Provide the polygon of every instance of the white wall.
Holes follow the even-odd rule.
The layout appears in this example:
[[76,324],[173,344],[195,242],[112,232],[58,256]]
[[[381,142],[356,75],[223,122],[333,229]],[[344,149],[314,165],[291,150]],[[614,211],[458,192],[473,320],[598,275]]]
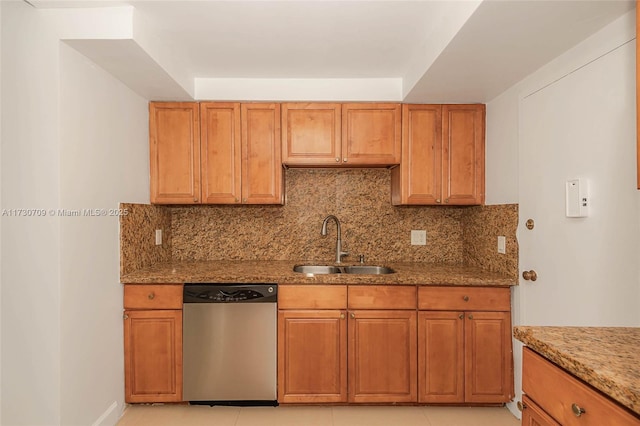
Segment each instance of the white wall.
[[[2,216],[2,255],[1,264],[2,284],[1,331],[2,343],[2,425],[51,425],[60,423],[60,309],[59,220],[54,217],[12,217]],[[3,209],[57,208],[59,203],[58,104],[58,66],[57,41],[53,32],[45,20],[24,2],[2,2],[2,76],[2,156],[1,173]]]
[[2,54],[1,197],[2,209],[36,208],[46,210],[46,217],[2,217],[1,300],[1,423],[9,425],[115,424],[123,409],[122,289],[119,283],[118,217],[61,217],[49,214],[49,210],[85,208],[117,208],[119,202],[148,202],[148,164],[147,103],[123,85],[61,42],[49,23],[46,11],[34,9],[24,2],[2,2],[1,26]]
[[[635,10],[614,22],[503,93],[487,105],[487,203],[521,202],[519,231],[521,271],[530,265],[535,254],[528,252],[527,239],[530,235],[523,228],[523,207],[530,201],[521,189],[523,181],[530,180],[530,170],[565,179],[581,170],[592,178],[592,216],[584,220],[557,218],[558,194],[550,192],[539,201],[554,224],[554,236],[545,238],[548,250],[543,256],[560,265],[555,272],[564,274],[554,290],[547,290],[542,297],[528,297],[524,294],[535,289],[534,284],[523,282],[513,289],[513,324],[600,325],[640,325],[640,310],[634,307],[640,299],[640,273],[638,266],[640,231],[640,194],[635,188],[635,92],[635,43],[629,41],[635,38]],[[514,350],[517,400],[521,395],[521,345],[516,340]],[[522,154],[548,149],[547,161],[540,162]],[[553,238],[562,237],[562,253],[555,252]],[[576,303],[570,303],[563,298],[568,288]],[[585,132],[585,128],[596,123],[599,131]],[[612,129],[606,138],[601,136],[601,128]],[[548,144],[550,137],[557,139],[554,147]],[[588,270],[590,280],[581,275],[582,270]],[[551,270],[537,271],[550,276]],[[557,126],[554,132],[544,126]],[[532,160],[538,167],[528,167]],[[519,415],[511,403],[511,410]],[[565,132],[566,137],[555,133]],[[573,259],[571,265],[564,261]],[[560,117],[552,123],[554,116]]]
[[[1,358],[2,350],[2,336],[1,332],[2,328],[1,315],[0,316],[0,402],[2,399],[1,385],[2,381],[2,356]],[[2,163],[1,151],[2,139],[2,119],[1,121],[2,114],[1,101],[0,104],[0,166]],[[2,208],[2,185],[1,172],[0,175],[0,211]],[[2,277],[0,272],[0,308],[2,305]],[[0,53],[0,83],[2,76],[2,56]],[[2,232],[1,234],[2,224],[0,220],[0,242],[2,241]],[[0,423],[2,418],[2,404],[0,404]],[[2,8],[0,5],[0,24],[2,21]],[[0,243],[0,259],[2,259],[2,244]],[[1,83],[0,86],[0,99],[2,99],[2,94]],[[2,41],[1,30],[0,33],[0,46],[2,45]],[[1,46],[0,49],[1,52]]]
[[[95,217],[64,217],[60,224],[61,310],[61,424],[90,425],[104,414],[103,424],[115,424],[123,409],[124,385],[122,307],[122,287],[119,283],[119,224],[117,216]],[[64,209],[117,209],[119,202],[149,202],[148,135],[147,102],[68,45],[60,44],[60,202]]]

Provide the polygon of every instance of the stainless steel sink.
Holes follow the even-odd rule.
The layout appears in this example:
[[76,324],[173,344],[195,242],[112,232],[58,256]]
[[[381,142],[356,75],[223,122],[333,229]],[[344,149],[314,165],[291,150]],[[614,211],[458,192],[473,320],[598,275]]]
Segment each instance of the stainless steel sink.
[[396,273],[394,272],[396,271],[391,268],[383,266],[361,265],[356,265],[352,266],[346,266],[342,268],[342,273],[351,274],[375,274],[375,275]]
[[296,265],[293,269],[294,273],[295,272],[310,274],[336,274],[341,272],[339,267],[324,265]]
[[392,268],[383,266],[365,265],[335,266],[329,265],[295,265],[293,269],[294,272],[310,274],[368,274],[375,275],[396,273]]

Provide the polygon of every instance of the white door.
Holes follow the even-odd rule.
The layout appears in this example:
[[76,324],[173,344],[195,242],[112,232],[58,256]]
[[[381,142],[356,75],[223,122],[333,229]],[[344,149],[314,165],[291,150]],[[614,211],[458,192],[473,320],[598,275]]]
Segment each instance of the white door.
[[[519,312],[519,323],[529,325],[637,325],[637,309],[639,281],[638,259],[639,221],[635,152],[635,43],[627,43],[523,99],[520,106],[519,185],[520,217],[518,231],[520,265]],[[585,178],[589,184],[589,216],[585,218],[566,218],[565,213],[565,182],[574,178]],[[538,278],[535,282],[521,279],[524,270],[536,270]],[[535,227],[530,231],[524,226],[527,219],[534,219]]]

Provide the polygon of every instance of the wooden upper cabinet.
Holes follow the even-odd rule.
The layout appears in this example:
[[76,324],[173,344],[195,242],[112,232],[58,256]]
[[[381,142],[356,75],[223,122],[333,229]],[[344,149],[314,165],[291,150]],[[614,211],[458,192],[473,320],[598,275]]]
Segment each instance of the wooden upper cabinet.
[[215,203],[230,204],[239,203],[241,198],[241,120],[240,103],[200,103],[202,174],[202,203]]
[[401,159],[401,143],[402,109],[401,104],[393,103],[355,103],[342,105],[342,165],[356,165],[385,166],[399,164]]
[[484,203],[484,148],[485,106],[481,104],[471,105],[403,105],[403,116],[402,161],[399,167],[392,170],[392,204],[397,205],[476,205]]
[[333,166],[341,164],[341,104],[335,103],[283,103],[282,107],[282,162],[287,165]]
[[441,177],[442,173],[442,144],[442,105],[410,105],[404,104],[403,109],[402,134],[402,158],[401,165],[392,170],[392,201],[393,205],[410,204],[423,205],[440,204],[442,197]]
[[242,204],[283,204],[284,200],[282,159],[281,152],[280,104],[272,103],[250,103],[241,105],[242,127]]
[[477,104],[473,105],[443,105],[443,145],[442,149],[443,161],[443,191],[444,203],[456,205],[471,205],[484,203],[485,158],[485,105]]
[[190,204],[199,203],[200,197],[200,129],[198,107],[198,103],[154,102],[149,104],[150,169],[150,197],[151,203],[165,204]]
[[280,105],[273,103],[228,103],[208,102],[174,103],[152,102],[150,106],[150,147],[151,203],[160,204],[283,204],[284,200],[282,159],[281,154]]

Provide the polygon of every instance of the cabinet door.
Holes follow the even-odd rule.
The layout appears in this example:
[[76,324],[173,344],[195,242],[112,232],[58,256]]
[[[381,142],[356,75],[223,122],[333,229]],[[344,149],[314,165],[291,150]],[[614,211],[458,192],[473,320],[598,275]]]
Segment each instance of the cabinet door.
[[289,165],[326,166],[341,165],[341,104],[333,103],[283,103],[282,107],[282,149],[283,163]]
[[303,310],[280,310],[278,314],[278,402],[283,403],[314,403],[347,402],[347,327],[344,311],[330,310],[307,311]]
[[125,401],[129,403],[152,402],[177,402],[182,400],[182,310],[142,310],[140,311],[125,311],[124,332],[125,367]]
[[561,426],[556,421],[530,399],[525,395],[523,395],[523,404],[522,419],[521,426]]
[[348,327],[349,344],[348,348],[349,388],[349,402],[366,403],[399,402],[417,402],[417,339],[416,328],[417,318],[416,311],[392,311],[357,310],[349,312]]
[[466,312],[465,325],[465,402],[489,403],[508,402],[513,395],[513,378],[510,312]]
[[432,403],[460,403],[464,401],[464,313],[460,312],[438,311],[419,312],[418,321],[418,378],[419,402]]
[[283,171],[281,155],[280,105],[273,103],[251,103],[242,105],[241,109],[242,135],[242,203],[249,204],[283,204]]
[[392,169],[392,204],[397,205],[420,205],[439,204],[442,200],[442,151],[442,105],[408,105],[404,104],[402,118],[402,160],[399,167]]
[[444,203],[455,205],[471,205],[484,203],[484,199],[485,125],[485,105],[478,104],[474,105],[442,105],[443,124],[442,128],[443,136],[443,189]]
[[240,103],[200,103],[201,127],[202,202],[213,204],[230,204],[241,203],[241,135]]
[[151,203],[164,204],[193,204],[199,202],[200,194],[200,129],[198,107],[198,103],[173,103],[151,102],[149,106],[150,170],[150,197]]
[[399,164],[401,157],[401,104],[343,104],[342,109],[343,116],[342,125],[342,159],[343,165],[362,165],[383,166]]

